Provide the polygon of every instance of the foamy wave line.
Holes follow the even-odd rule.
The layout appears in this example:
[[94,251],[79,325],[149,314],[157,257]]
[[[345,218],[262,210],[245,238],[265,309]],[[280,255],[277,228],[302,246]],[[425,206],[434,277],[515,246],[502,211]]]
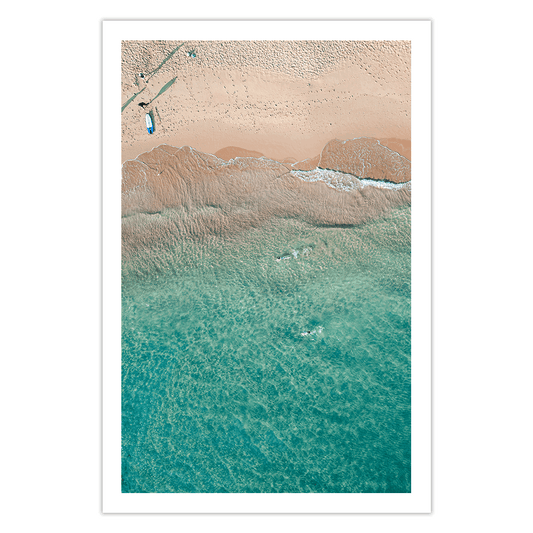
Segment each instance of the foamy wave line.
[[303,181],[310,182],[322,181],[328,186],[335,189],[347,191],[358,190],[368,186],[387,189],[397,190],[404,189],[411,190],[411,182],[397,184],[380,180],[366,179],[360,179],[353,175],[339,171],[317,168],[309,171],[295,170],[289,172]]

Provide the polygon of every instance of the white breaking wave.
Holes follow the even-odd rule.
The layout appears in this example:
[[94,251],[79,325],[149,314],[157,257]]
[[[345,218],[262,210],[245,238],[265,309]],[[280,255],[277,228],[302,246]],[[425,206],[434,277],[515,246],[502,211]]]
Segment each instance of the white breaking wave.
[[404,189],[411,190],[411,182],[401,183],[397,184],[380,180],[366,179],[360,179],[353,175],[339,171],[316,168],[310,171],[292,170],[289,172],[303,181],[310,182],[322,181],[328,186],[335,189],[346,191],[359,190],[369,186],[378,188],[382,188],[396,190]]

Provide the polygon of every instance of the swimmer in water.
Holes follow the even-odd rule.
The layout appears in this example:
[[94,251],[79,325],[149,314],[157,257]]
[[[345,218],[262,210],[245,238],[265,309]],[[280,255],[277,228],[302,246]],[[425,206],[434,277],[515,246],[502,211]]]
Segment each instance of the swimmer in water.
[[318,334],[322,333],[322,332],[324,328],[321,326],[318,327],[318,328],[311,331],[311,330],[306,331],[301,333],[302,336],[312,335],[318,333]]

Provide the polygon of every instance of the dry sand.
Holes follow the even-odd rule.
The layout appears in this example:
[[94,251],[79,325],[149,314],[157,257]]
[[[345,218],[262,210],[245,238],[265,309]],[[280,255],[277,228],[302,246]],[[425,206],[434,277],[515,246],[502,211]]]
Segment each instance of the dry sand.
[[[287,164],[318,157],[329,141],[369,137],[379,139],[382,144],[410,159],[410,43],[403,41],[190,41],[170,55],[183,41],[124,41],[122,52],[122,104],[141,91],[122,111],[122,161],[130,160],[162,143],[176,147],[190,146],[202,152],[216,154],[227,160],[240,155],[262,155]],[[155,133],[149,135],[145,126],[145,114],[149,110],[154,118]],[[174,83],[158,96],[159,91],[175,78]],[[195,49],[196,58],[186,54]],[[139,106],[141,102],[148,104],[145,110]]]

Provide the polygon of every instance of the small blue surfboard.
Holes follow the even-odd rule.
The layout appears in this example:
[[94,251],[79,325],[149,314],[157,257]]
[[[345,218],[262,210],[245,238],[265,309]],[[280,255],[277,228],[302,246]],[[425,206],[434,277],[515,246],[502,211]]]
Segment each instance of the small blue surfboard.
[[147,113],[145,117],[146,121],[146,126],[149,134],[152,134],[154,131],[153,123],[151,118],[150,114]]

